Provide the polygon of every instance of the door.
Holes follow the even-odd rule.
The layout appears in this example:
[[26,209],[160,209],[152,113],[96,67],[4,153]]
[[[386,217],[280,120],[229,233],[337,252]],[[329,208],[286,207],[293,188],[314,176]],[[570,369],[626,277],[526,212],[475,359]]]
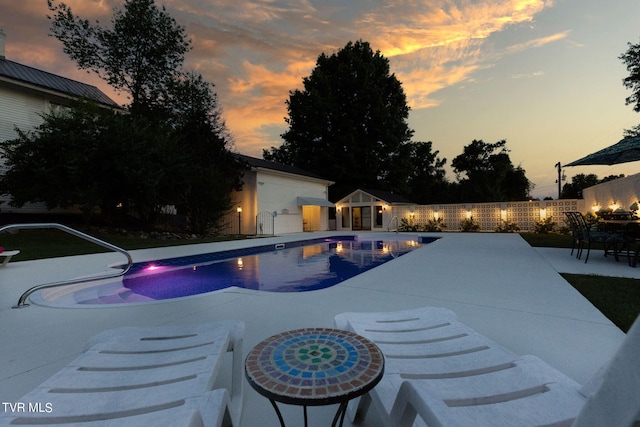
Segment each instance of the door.
[[371,206],[364,206],[362,207],[352,207],[352,230],[371,230]]

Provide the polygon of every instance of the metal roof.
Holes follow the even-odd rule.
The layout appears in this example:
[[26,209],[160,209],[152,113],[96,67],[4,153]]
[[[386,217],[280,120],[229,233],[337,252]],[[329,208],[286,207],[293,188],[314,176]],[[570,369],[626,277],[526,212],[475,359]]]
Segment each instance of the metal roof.
[[256,168],[260,168],[274,170],[282,172],[304,176],[320,180],[328,181],[332,183],[332,181],[313,173],[304,170],[297,167],[274,162],[235,153],[236,157],[250,166]]
[[119,105],[96,87],[31,67],[24,65],[5,59],[0,59],[0,77],[4,77],[13,80],[34,85],[39,87],[75,97],[82,97],[91,99],[101,104],[114,107],[119,107]]

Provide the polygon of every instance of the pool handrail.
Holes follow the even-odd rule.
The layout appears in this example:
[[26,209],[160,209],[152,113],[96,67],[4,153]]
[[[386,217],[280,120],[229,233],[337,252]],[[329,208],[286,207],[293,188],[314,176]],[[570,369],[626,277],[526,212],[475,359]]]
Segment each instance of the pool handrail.
[[399,229],[399,223],[398,216],[396,215],[394,215],[389,222],[387,226],[387,231],[392,231],[391,228],[394,221],[396,226],[394,231],[397,233],[398,233]]
[[0,227],[0,233],[7,231],[17,231],[27,229],[57,229],[91,242],[110,250],[123,254],[127,259],[127,265],[122,271],[108,274],[67,280],[36,285],[23,293],[20,297],[17,305],[11,308],[22,308],[30,306],[25,301],[31,294],[39,290],[66,285],[86,282],[103,279],[120,277],[127,273],[132,266],[133,260],[131,256],[126,250],[64,225],[56,223],[29,223],[27,224],[12,224]]

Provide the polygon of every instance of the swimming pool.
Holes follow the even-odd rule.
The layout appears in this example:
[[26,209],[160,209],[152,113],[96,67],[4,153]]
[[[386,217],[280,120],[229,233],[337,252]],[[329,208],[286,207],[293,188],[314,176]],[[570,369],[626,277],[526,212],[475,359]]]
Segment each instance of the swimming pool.
[[361,240],[354,236],[340,236],[332,238],[313,239],[275,244],[146,262],[136,263],[121,280],[87,287],[83,286],[65,295],[63,299],[70,303],[86,306],[156,301],[196,295],[235,287],[272,292],[304,292],[327,288],[394,259],[436,239],[413,236],[404,240]]

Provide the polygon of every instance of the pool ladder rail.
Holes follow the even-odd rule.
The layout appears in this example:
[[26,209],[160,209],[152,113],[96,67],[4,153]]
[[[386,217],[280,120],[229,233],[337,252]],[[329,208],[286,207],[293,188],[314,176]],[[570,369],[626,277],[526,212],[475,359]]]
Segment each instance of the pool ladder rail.
[[[398,216],[396,215],[394,215],[389,222],[387,226],[387,232],[394,231],[397,233],[399,232],[399,223]],[[395,223],[395,229],[392,230],[392,228]]]
[[20,230],[33,229],[57,229],[122,254],[127,258],[127,265],[119,272],[82,278],[71,279],[62,281],[47,283],[35,286],[24,292],[20,297],[17,305],[11,308],[22,308],[30,306],[26,302],[27,298],[33,293],[39,290],[67,285],[87,282],[97,280],[124,276],[130,269],[133,263],[132,257],[126,250],[79,231],[64,225],[55,223],[32,223],[30,224],[12,224],[0,227],[0,233],[7,231],[16,232]]

